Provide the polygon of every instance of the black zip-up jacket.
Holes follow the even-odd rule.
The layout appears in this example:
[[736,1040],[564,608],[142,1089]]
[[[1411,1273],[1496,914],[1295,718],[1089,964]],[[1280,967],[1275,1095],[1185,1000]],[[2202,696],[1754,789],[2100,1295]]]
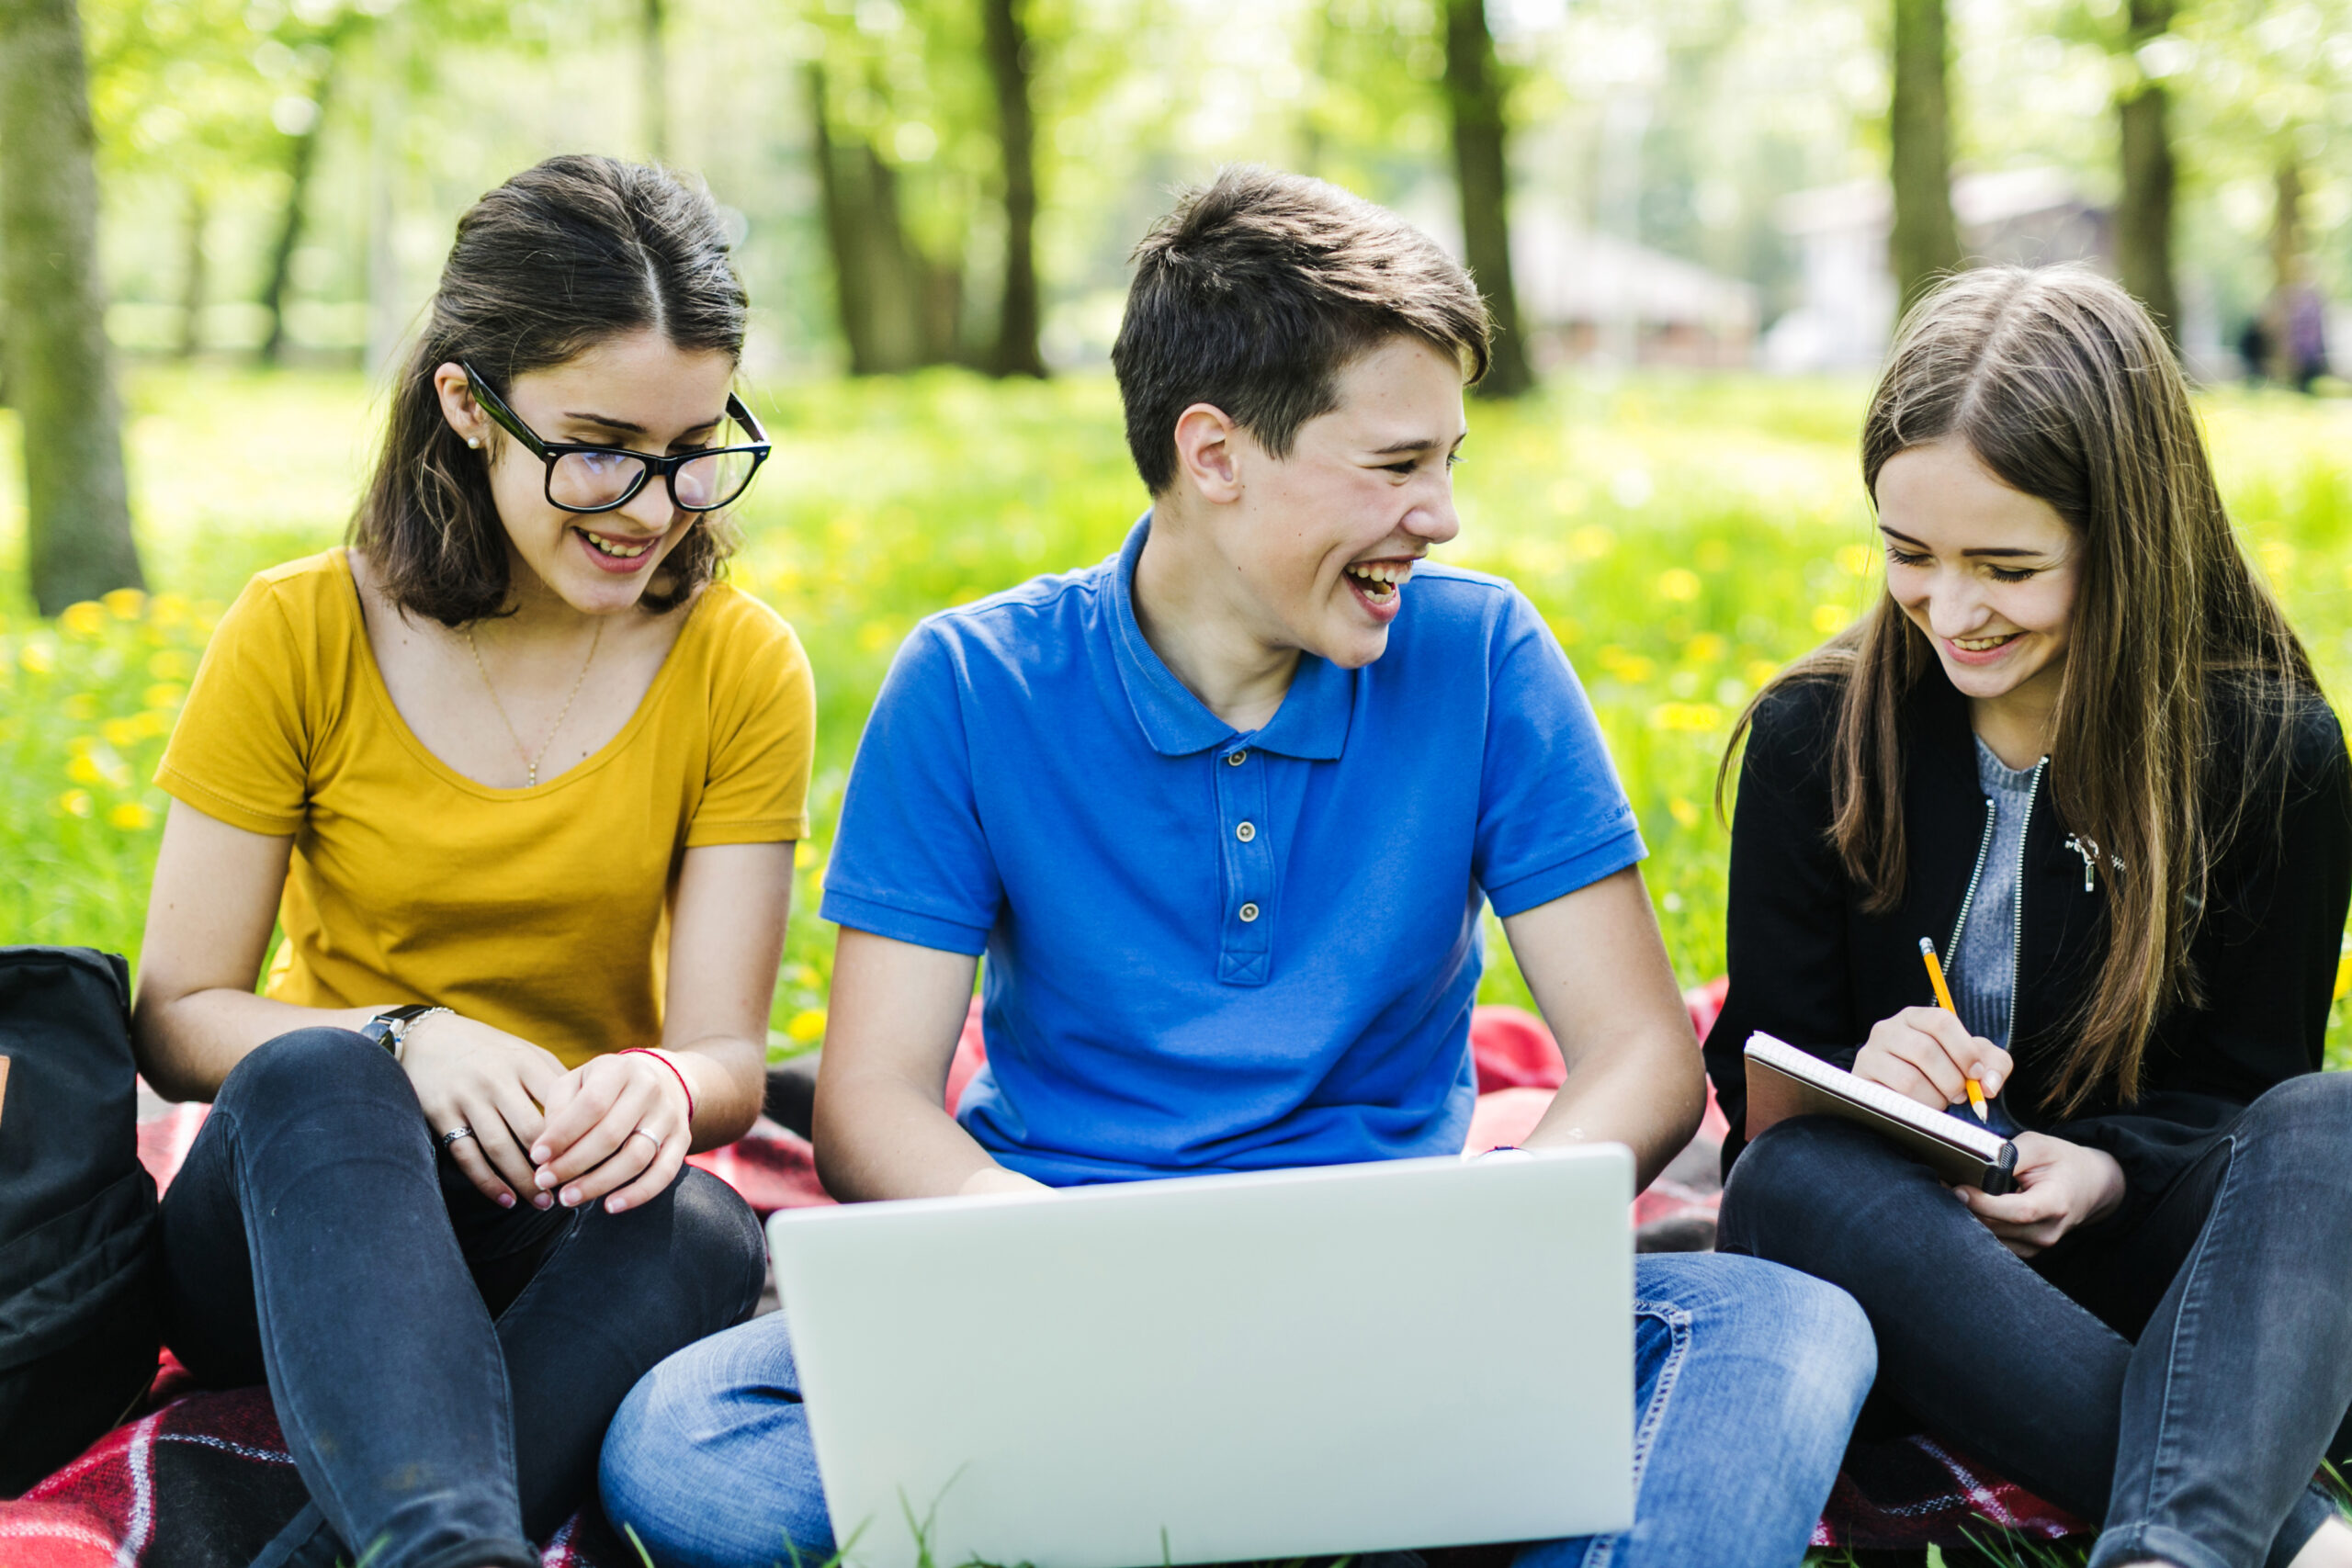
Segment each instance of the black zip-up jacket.
[[[2016,986],[2010,1049],[2016,1066],[2001,1099],[2020,1125],[2108,1151],[2123,1168],[2128,1192],[2112,1224],[2128,1228],[2262,1091],[2319,1066],[2352,880],[2352,773],[2341,728],[2324,700],[2299,700],[2288,762],[2256,791],[2237,840],[2223,850],[2190,951],[2202,1004],[2174,1009],[2158,1025],[2146,1050],[2143,1094],[2127,1106],[2103,1088],[2064,1121],[2045,1102],[2070,1040],[2066,1028],[2105,952],[2109,867],[2103,853],[2091,874],[2055,805],[2047,768],[2032,797],[2018,879]],[[1760,704],[1746,748],[1735,815],[1728,904],[1729,995],[1705,1045],[1706,1065],[1731,1127],[1723,1156],[1726,1175],[1745,1143],[1744,1042],[1758,1029],[1848,1068],[1875,1023],[1906,1007],[1934,1005],[1917,942],[1930,935],[1948,954],[1988,826],[1965,700],[1939,671],[1928,671],[1905,701],[1904,807],[1911,870],[1900,902],[1887,914],[1870,915],[1830,840],[1832,757],[1840,680],[1792,682]],[[2249,745],[2246,706],[2223,699],[2211,705],[2217,758],[2245,758],[2264,748]]]

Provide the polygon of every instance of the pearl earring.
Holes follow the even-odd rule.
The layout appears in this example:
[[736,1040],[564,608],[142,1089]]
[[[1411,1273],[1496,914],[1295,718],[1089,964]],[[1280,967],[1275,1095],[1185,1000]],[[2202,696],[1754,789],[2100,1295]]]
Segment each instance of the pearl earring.
[[469,449],[479,449],[482,444],[479,437],[469,437],[466,442]]

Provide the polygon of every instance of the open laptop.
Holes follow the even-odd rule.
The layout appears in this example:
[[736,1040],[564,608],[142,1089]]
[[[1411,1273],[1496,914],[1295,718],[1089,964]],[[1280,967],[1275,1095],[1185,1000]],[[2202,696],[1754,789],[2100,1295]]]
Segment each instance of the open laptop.
[[1053,1568],[1127,1568],[1556,1538],[1624,1529],[1632,1523],[1632,1159],[1623,1146],[1605,1145],[1505,1161],[1433,1159],[1091,1187],[1044,1194],[900,1201],[778,1212],[768,1233],[835,1537],[854,1568],[956,1568],[972,1562]]

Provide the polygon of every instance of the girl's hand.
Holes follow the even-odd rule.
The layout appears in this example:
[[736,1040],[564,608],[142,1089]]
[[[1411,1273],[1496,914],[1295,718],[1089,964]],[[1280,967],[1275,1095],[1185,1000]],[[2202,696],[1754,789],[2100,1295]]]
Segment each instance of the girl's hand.
[[689,1104],[682,1077],[667,1062],[675,1058],[627,1051],[601,1055],[564,1076],[545,1099],[545,1123],[530,1151],[536,1189],[570,1208],[604,1197],[605,1212],[616,1214],[661,1194],[679,1174],[692,1140]]
[[519,1195],[537,1194],[532,1163],[524,1149],[541,1134],[541,1105],[564,1075],[560,1060],[546,1049],[486,1024],[452,1014],[435,1014],[411,1027],[401,1052],[402,1062],[436,1142],[460,1126],[472,1128],[473,1136],[441,1144],[478,1190],[503,1208],[513,1208]]
[[1996,1094],[2013,1067],[2009,1054],[1982,1038],[1970,1035],[1957,1016],[1939,1008],[1913,1007],[1877,1023],[1855,1061],[1854,1074],[1939,1111],[1966,1101],[1965,1079],[1975,1077],[1987,1097]]
[[2014,1139],[2019,1154],[2015,1174],[2020,1190],[1997,1197],[1969,1187],[1955,1190],[1973,1213],[2018,1258],[2030,1258],[2078,1226],[2106,1217],[2120,1203],[2126,1188],[2120,1164],[2106,1152],[2041,1134],[2024,1131]]

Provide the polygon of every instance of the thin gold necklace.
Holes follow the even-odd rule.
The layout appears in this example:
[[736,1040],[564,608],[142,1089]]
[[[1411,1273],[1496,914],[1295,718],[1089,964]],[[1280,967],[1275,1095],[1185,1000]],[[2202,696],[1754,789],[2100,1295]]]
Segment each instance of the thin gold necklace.
[[463,630],[480,676],[520,756],[526,765],[528,782],[526,788],[537,787],[538,764],[545,757],[582,687],[600,641],[604,618],[595,619],[591,645],[573,686],[536,755],[528,750],[503,706],[487,671],[470,625]]

